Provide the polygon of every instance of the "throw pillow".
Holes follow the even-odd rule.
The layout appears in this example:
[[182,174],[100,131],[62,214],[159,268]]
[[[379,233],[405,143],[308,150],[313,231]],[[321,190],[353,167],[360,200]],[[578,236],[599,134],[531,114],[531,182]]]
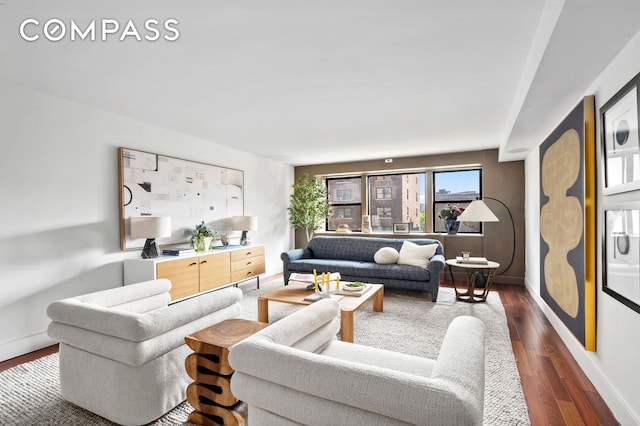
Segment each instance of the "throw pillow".
[[425,245],[419,245],[408,241],[404,241],[399,254],[398,264],[409,265],[425,268],[427,268],[427,264],[429,260],[435,253],[438,246],[437,243]]
[[382,247],[375,253],[374,258],[375,263],[380,264],[394,264],[398,261],[399,255],[398,251],[394,248],[390,247]]

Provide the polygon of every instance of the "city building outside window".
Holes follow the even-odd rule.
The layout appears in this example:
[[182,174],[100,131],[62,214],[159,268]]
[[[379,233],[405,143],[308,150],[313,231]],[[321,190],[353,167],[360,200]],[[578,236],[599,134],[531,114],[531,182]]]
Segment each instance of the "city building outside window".
[[326,229],[329,231],[334,231],[342,224],[348,225],[350,230],[355,231],[361,230],[362,203],[361,198],[362,191],[361,184],[362,179],[359,177],[339,178],[326,178],[329,201],[332,206],[332,213],[327,220]]
[[420,200],[424,200],[425,189],[424,180],[425,173],[410,173],[406,174],[380,175],[368,175],[369,208],[369,214],[371,218],[371,227],[374,232],[393,232],[393,223],[409,223],[409,232],[425,232],[421,212],[421,204]]

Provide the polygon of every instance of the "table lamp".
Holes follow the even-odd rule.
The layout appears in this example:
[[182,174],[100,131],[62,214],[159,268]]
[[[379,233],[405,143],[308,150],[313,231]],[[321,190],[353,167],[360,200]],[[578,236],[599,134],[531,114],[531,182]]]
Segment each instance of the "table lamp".
[[154,258],[158,256],[158,247],[155,239],[169,237],[171,236],[171,217],[145,216],[141,216],[139,217],[130,217],[130,235],[132,239],[139,238],[146,238],[145,244],[142,253],[142,258]]
[[250,244],[250,239],[248,235],[248,231],[254,231],[258,230],[258,218],[255,216],[233,216],[232,218],[233,230],[238,231],[242,231],[242,233],[240,241],[240,245],[244,246]]

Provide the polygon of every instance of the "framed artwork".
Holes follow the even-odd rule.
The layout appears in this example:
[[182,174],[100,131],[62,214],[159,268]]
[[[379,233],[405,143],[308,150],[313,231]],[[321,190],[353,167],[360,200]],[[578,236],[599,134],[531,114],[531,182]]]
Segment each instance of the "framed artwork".
[[222,167],[122,147],[118,149],[119,165],[120,201],[120,237],[122,250],[138,249],[144,247],[145,239],[131,239],[129,218],[141,216],[171,216],[171,237],[159,239],[159,244],[174,244],[187,242],[194,227],[204,221],[216,231],[226,231],[228,217],[244,215],[244,176],[243,171]]
[[604,236],[603,247],[604,266],[603,275],[603,291],[630,308],[640,313],[640,205],[636,201],[632,206],[617,208],[612,208],[605,210]]
[[396,233],[409,233],[409,223],[394,223],[393,226],[393,232]]
[[605,194],[612,194],[631,190],[640,189],[640,141],[638,125],[639,118],[638,113],[638,86],[640,82],[640,74],[637,75],[600,108],[602,122],[602,136],[604,157],[604,176]]
[[584,346],[586,350],[595,351],[596,298],[595,272],[596,264],[595,238],[596,220],[595,195],[595,105],[593,96],[588,96],[567,116],[540,146],[540,269],[540,295],[572,333]]

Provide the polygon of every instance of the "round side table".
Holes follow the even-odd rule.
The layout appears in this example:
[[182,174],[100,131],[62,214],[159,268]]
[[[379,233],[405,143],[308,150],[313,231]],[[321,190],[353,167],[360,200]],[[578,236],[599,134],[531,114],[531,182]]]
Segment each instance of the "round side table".
[[[493,261],[489,261],[485,264],[475,263],[465,263],[459,262],[455,259],[448,259],[446,261],[454,288],[457,300],[473,303],[485,302],[489,291],[490,286],[498,268],[501,267],[499,263]],[[464,269],[466,273],[466,289],[458,290],[453,276],[452,267]],[[479,274],[487,278],[483,287],[476,287],[476,281]],[[475,290],[480,290],[479,292]]]

